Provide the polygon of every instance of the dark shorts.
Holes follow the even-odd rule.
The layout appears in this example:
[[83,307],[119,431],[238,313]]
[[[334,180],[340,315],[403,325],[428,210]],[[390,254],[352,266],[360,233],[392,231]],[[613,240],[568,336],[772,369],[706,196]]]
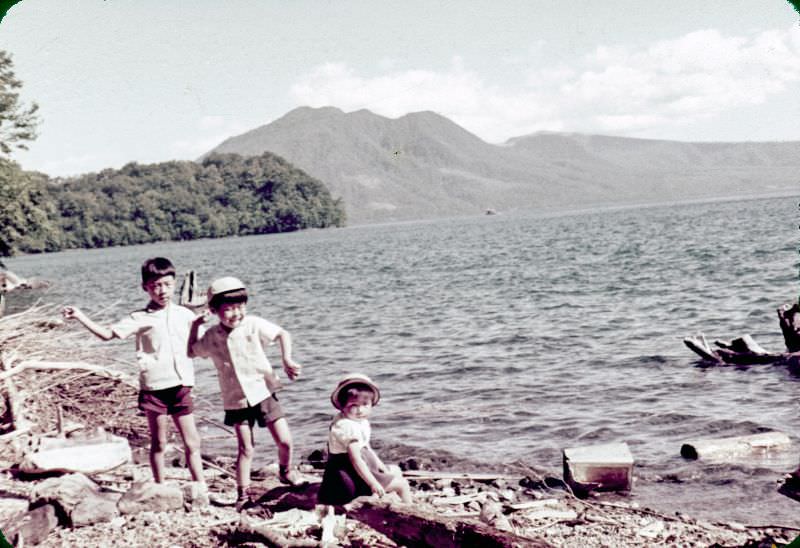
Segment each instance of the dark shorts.
[[176,386],[165,389],[152,391],[144,390],[140,390],[138,398],[138,408],[145,412],[153,412],[160,415],[184,416],[193,413],[194,407],[191,393],[192,387],[186,386]]
[[[340,454],[329,454],[318,495],[318,504],[343,505],[360,496],[368,496],[372,494],[372,490],[356,471],[347,453]],[[378,464],[371,452],[363,448],[361,452],[362,458],[379,483],[386,489],[394,478],[391,474],[378,472]]]
[[269,424],[285,416],[285,415],[278,401],[276,394],[272,395],[256,405],[240,409],[229,410],[225,410],[224,424],[228,426],[233,426],[247,421],[251,427],[257,422],[261,427],[265,427]]

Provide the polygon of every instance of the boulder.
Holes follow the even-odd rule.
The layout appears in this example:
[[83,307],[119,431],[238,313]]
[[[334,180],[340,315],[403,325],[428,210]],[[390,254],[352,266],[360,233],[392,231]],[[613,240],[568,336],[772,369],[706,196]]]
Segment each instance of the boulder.
[[121,497],[117,505],[119,510],[123,514],[131,514],[146,511],[166,511],[183,509],[184,501],[182,490],[178,485],[148,481],[149,482],[136,483]]
[[27,512],[17,519],[3,527],[3,532],[7,541],[16,546],[31,545],[38,544],[45,540],[50,533],[58,526],[59,522],[55,506],[51,504],[44,504]]
[[34,488],[30,498],[34,507],[47,502],[53,504],[60,510],[66,525],[77,527],[89,525],[100,522],[109,521],[118,515],[117,504],[120,494],[105,492],[93,481],[82,474],[75,473],[59,477],[50,478],[42,482]]

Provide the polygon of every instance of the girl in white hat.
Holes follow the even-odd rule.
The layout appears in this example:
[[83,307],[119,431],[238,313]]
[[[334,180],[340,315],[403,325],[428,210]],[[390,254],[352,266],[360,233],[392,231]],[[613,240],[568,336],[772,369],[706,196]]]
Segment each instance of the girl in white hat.
[[404,502],[411,503],[410,489],[399,468],[386,466],[370,447],[370,425],[368,419],[373,407],[380,399],[379,389],[367,375],[351,374],[340,381],[331,396],[331,402],[340,412],[334,419],[330,427],[328,445],[328,457],[318,497],[318,503],[329,505],[345,505],[358,496],[375,494],[381,496],[388,492],[397,493]]

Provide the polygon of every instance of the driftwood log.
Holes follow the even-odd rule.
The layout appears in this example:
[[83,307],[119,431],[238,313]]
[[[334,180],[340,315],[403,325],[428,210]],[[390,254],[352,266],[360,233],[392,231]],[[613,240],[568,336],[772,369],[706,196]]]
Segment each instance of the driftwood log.
[[796,304],[791,306],[785,305],[777,310],[779,320],[779,324],[786,344],[787,350],[791,353],[800,352],[800,306]]
[[786,346],[787,352],[769,352],[756,343],[748,334],[729,342],[715,341],[716,349],[709,345],[702,333],[692,337],[687,337],[683,340],[685,345],[705,360],[720,364],[750,365],[755,364],[770,364],[796,366],[800,366],[800,305],[784,305],[777,309],[778,321]]
[[707,438],[703,439],[690,440],[683,443],[680,450],[682,456],[689,459],[708,458],[717,458],[732,459],[738,456],[748,455],[789,448],[791,443],[789,436],[782,432],[775,431],[749,435],[711,439]]
[[384,534],[399,544],[416,547],[456,548],[464,546],[478,546],[489,548],[547,547],[551,545],[542,540],[523,537],[509,531],[501,531],[479,522],[463,521],[423,511],[414,507],[374,501],[369,499],[361,500],[357,499],[347,514]]

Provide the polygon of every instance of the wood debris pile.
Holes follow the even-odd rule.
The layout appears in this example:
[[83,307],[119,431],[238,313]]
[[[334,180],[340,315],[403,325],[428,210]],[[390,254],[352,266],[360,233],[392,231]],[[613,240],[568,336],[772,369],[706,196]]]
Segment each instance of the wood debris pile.
[[92,336],[74,326],[67,326],[60,318],[60,309],[52,305],[36,305],[20,313],[0,318],[0,436],[0,461],[9,462],[19,457],[20,444],[4,443],[26,434],[39,435],[80,428],[90,430],[102,427],[135,441],[147,439],[147,425],[134,412],[138,390],[129,376],[88,362],[97,360],[98,348],[87,343]]

